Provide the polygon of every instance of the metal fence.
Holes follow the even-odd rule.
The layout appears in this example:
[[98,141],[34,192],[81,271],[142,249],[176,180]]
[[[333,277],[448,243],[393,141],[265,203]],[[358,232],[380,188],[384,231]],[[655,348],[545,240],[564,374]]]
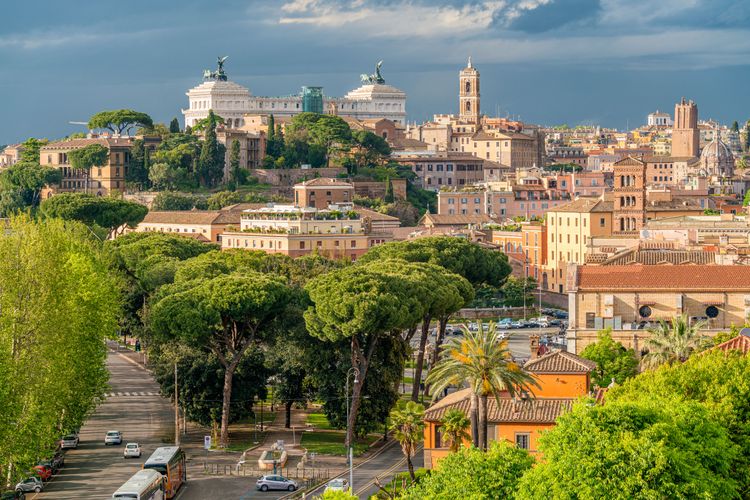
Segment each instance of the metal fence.
[[[245,464],[232,464],[203,462],[203,472],[208,475],[227,476],[250,477],[260,477],[264,475],[274,474],[274,470],[264,470],[257,467],[248,466]],[[307,486],[308,481],[312,484],[316,484],[328,480],[332,474],[329,469],[306,467],[278,467],[275,473],[288,478],[294,479],[300,482],[300,489],[303,489],[303,483]]]

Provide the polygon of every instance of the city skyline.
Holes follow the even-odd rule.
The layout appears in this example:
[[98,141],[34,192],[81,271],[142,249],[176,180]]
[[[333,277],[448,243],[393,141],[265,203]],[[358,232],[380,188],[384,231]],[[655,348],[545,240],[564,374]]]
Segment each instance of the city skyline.
[[[511,116],[542,125],[593,123],[623,129],[645,123],[647,114],[657,109],[670,112],[682,95],[697,101],[701,119],[713,118],[725,123],[746,120],[750,101],[742,85],[750,74],[748,24],[750,8],[741,2],[661,2],[659,8],[650,8],[648,2],[633,1],[624,6],[608,0],[439,2],[295,0],[276,5],[271,2],[224,2],[219,6],[183,1],[180,12],[143,2],[115,5],[40,2],[6,7],[9,17],[17,21],[0,27],[0,60],[4,68],[0,81],[7,94],[5,119],[0,126],[0,143],[20,141],[30,136],[59,137],[85,129],[67,122],[84,120],[101,109],[131,108],[150,113],[156,121],[167,122],[188,104],[185,92],[200,82],[203,69],[212,68],[218,55],[230,55],[226,68],[230,79],[250,88],[253,95],[286,95],[298,92],[302,85],[321,85],[328,96],[342,95],[359,85],[358,75],[371,72],[376,61],[384,59],[383,73],[388,83],[406,91],[408,120],[422,122],[436,113],[457,113],[457,75],[470,54],[482,74],[482,111],[490,115]],[[41,114],[45,120],[27,119]]]

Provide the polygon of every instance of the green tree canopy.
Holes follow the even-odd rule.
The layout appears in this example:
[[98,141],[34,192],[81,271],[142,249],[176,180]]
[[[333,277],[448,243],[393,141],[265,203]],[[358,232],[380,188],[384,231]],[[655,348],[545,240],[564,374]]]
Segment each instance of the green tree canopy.
[[149,127],[153,126],[153,122],[151,118],[148,114],[128,109],[119,109],[121,110],[105,111],[94,114],[90,119],[88,123],[89,129],[107,129],[116,134],[122,135],[124,131],[128,131],[134,127]]
[[120,199],[108,197],[100,197],[79,193],[62,193],[45,200],[41,206],[41,213],[47,217],[56,217],[68,220],[77,220],[88,225],[95,224],[108,230],[111,235],[119,234],[124,227],[135,228],[143,219],[149,210],[141,204]]
[[627,349],[620,343],[612,339],[610,328],[597,332],[597,341],[589,345],[580,353],[581,357],[588,359],[597,363],[597,367],[592,373],[592,383],[599,387],[608,387],[613,381],[617,384],[621,384],[638,373],[638,361],[633,349]]
[[351,443],[360,404],[363,384],[367,379],[368,368],[379,339],[384,336],[397,335],[400,329],[409,327],[419,321],[423,314],[423,309],[416,294],[410,293],[410,283],[405,276],[390,274],[383,264],[373,263],[368,265],[347,267],[318,277],[309,282],[306,287],[313,305],[304,313],[308,331],[315,337],[331,342],[349,340],[351,347],[351,368],[358,370],[359,374],[353,385],[351,408],[346,443]]
[[287,286],[278,280],[256,272],[247,272],[240,275],[223,275],[212,278],[194,280],[166,285],[159,290],[149,315],[149,322],[154,333],[164,341],[175,340],[195,348],[210,352],[216,356],[224,369],[223,399],[221,423],[220,445],[225,448],[228,443],[231,400],[234,374],[246,351],[257,341],[264,336],[271,325],[283,312],[292,297]]
[[558,418],[557,425],[541,436],[539,449],[545,458],[523,476],[516,498],[521,499],[618,498],[638,499],[659,498],[737,498],[737,484],[730,476],[732,462],[737,455],[737,447],[733,444],[724,428],[709,419],[706,409],[695,403],[674,403],[666,407],[653,404],[608,402],[603,406],[591,406],[585,403],[575,405],[573,411]]
[[23,163],[40,164],[40,149],[50,142],[46,139],[38,139],[33,137],[28,139],[21,144],[21,148],[19,162]]
[[170,191],[164,191],[157,194],[154,198],[151,209],[155,211],[184,211],[191,210],[196,207],[197,202],[195,196],[185,193]]
[[441,420],[443,433],[447,442],[450,443],[450,450],[455,453],[461,448],[464,441],[471,438],[468,431],[470,428],[471,423],[463,411],[454,408],[446,412]]
[[514,498],[520,478],[532,468],[534,460],[526,450],[520,449],[504,441],[492,443],[486,452],[473,448],[464,448],[441,459],[437,468],[421,479],[419,483],[406,491],[403,499],[418,500],[430,498],[441,499],[449,499],[468,498],[480,500],[501,500]]
[[537,283],[535,279],[531,278],[517,278],[510,275],[501,289],[504,297],[503,301],[506,306],[519,307],[525,304],[534,304],[534,292],[537,288]]
[[691,322],[686,314],[674,317],[671,322],[660,320],[657,326],[648,329],[649,336],[643,344],[648,351],[642,360],[642,365],[647,368],[653,368],[665,364],[671,364],[677,362],[684,362],[694,351],[699,350],[707,344],[706,336],[700,332],[707,324],[703,321]]
[[58,220],[35,221],[23,216],[9,220],[0,236],[0,368],[0,457],[0,470],[4,482],[20,478],[40,459],[50,457],[61,435],[80,426],[103,395],[108,377],[105,361],[107,354],[105,339],[116,336],[119,282],[109,274],[102,257],[100,244],[91,238],[88,230],[81,223]]
[[177,118],[176,117],[171,120],[169,127],[169,132],[172,133],[179,133],[181,132],[179,122]]
[[607,402],[627,402],[652,404],[668,408],[679,402],[696,402],[702,404],[709,412],[708,420],[718,423],[725,428],[732,439],[740,448],[740,453],[735,455],[730,477],[738,482],[741,495],[745,498],[750,490],[750,400],[750,358],[738,352],[728,353],[718,350],[714,350],[690,357],[686,362],[662,366],[658,369],[645,372],[608,391]]
[[25,208],[38,206],[41,200],[41,191],[45,186],[61,182],[61,170],[39,165],[38,163],[19,162],[3,170],[0,174],[0,194],[11,203],[1,203],[5,217]]

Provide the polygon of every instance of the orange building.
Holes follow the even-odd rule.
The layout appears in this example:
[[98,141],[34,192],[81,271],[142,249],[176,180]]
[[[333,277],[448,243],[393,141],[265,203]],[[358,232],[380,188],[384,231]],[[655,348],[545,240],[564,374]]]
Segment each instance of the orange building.
[[299,207],[307,207],[319,209],[327,209],[330,204],[348,204],[352,203],[354,195],[354,186],[348,182],[333,178],[317,178],[294,185],[294,197],[295,205]]
[[[590,391],[590,372],[597,367],[595,363],[565,351],[554,351],[527,362],[523,368],[536,378],[540,388],[533,389],[532,394],[513,399],[506,395],[498,399],[488,398],[488,441],[506,440],[535,454],[538,449],[538,440],[542,432],[553,427],[558,417],[563,413],[571,409],[572,405],[578,398],[588,395]],[[434,468],[439,460],[451,452],[441,432],[442,419],[446,412],[452,409],[459,409],[468,415],[471,401],[471,389],[462,389],[451,394],[436,403],[425,411],[424,458],[425,467]],[[467,441],[463,444],[469,446],[471,442]],[[537,353],[532,349],[532,356]]]

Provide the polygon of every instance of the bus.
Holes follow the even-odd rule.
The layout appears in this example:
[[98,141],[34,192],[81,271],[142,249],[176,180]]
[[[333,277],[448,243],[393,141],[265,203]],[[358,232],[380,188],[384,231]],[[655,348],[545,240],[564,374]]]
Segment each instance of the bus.
[[117,500],[163,500],[165,497],[165,477],[159,472],[152,469],[140,470],[129,479],[112,495],[112,499]]
[[179,446],[158,447],[144,464],[142,469],[153,469],[159,472],[165,477],[166,483],[165,490],[167,500],[174,497],[182,484],[187,481],[186,472],[186,458],[185,454]]

